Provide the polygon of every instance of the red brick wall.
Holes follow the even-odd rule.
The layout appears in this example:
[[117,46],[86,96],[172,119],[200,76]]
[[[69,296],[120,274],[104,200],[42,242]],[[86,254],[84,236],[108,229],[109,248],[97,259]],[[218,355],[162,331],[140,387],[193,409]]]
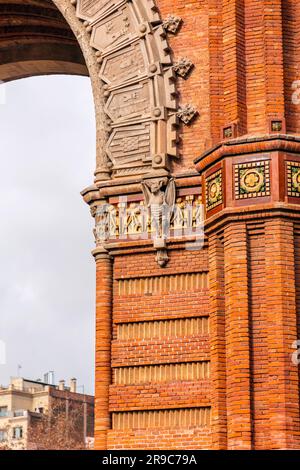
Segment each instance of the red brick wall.
[[[235,449],[298,448],[299,444],[299,371],[291,361],[292,345],[300,331],[300,256],[299,227],[295,229],[294,220],[298,215],[297,200],[290,204],[286,195],[285,167],[277,147],[272,150],[270,198],[235,199],[235,184],[230,151],[242,164],[244,156],[248,163],[269,146],[255,141],[215,151],[215,159],[228,162],[218,166],[225,172],[222,204],[209,214],[206,223],[208,244],[202,251],[187,251],[183,243],[169,249],[169,262],[163,270],[157,265],[154,253],[148,245],[128,248],[120,244],[113,261],[101,256],[97,261],[96,439],[97,447],[167,449],[194,448]],[[172,14],[182,16],[183,24],[178,34],[168,36],[175,58],[187,56],[196,66],[187,81],[178,78],[179,102],[183,104],[190,102],[198,107],[199,115],[191,126],[181,126],[180,159],[173,167],[174,173],[194,169],[193,159],[221,141],[224,126],[235,124],[236,135],[261,136],[270,133],[270,120],[286,120],[288,132],[299,132],[299,110],[291,101],[291,84],[298,79],[300,10],[296,0],[288,0],[284,9],[280,0],[205,0],[177,1],[158,0],[162,17]],[[201,171],[213,173],[211,155],[201,160]]]
[[182,450],[197,449],[211,449],[211,436],[209,428],[188,427],[184,429],[170,429],[166,428],[159,430],[149,430],[149,429],[118,431],[119,432],[110,431],[108,437],[108,444],[110,449],[137,449],[162,450],[174,448],[174,443],[176,443],[176,449]]
[[249,263],[248,267],[249,285],[249,304],[250,338],[250,356],[251,382],[250,380],[252,410],[251,414],[252,422],[252,438],[253,446],[257,449],[266,448],[269,442],[270,436],[270,429],[268,419],[268,372],[269,356],[267,336],[268,332],[266,327],[269,313],[265,308],[265,278],[266,274],[265,261],[265,241],[264,224],[260,228],[259,225],[250,229],[248,233],[248,251]]
[[299,30],[300,12],[297,0],[289,0],[282,5],[281,0],[244,0],[238,1],[194,0],[187,3],[181,0],[171,3],[165,0],[159,0],[158,4],[163,17],[170,13],[183,17],[183,26],[175,36],[169,34],[169,41],[175,58],[186,56],[193,61],[195,67],[188,80],[178,79],[179,103],[191,103],[197,106],[199,113],[197,120],[190,126],[180,126],[180,161],[176,162],[173,168],[176,174],[184,169],[194,169],[193,160],[202,153],[223,139],[223,128],[235,123],[238,136],[246,135],[265,134],[270,132],[270,123],[272,119],[286,120],[288,132],[299,132],[299,106],[293,104],[291,87],[294,80],[298,80],[299,46]]
[[182,125],[180,129],[180,139],[179,148],[181,156],[181,161],[174,164],[174,172],[182,171],[182,169],[194,169],[193,159],[203,151],[211,146],[211,139],[210,128],[211,124],[209,99],[210,101],[209,88],[209,57],[208,24],[209,20],[208,9],[209,0],[191,0],[187,2],[184,0],[178,0],[171,2],[168,0],[158,0],[158,5],[163,18],[170,14],[174,14],[180,16],[183,20],[182,27],[176,36],[169,35],[169,42],[174,54],[174,58],[187,57],[194,63],[195,67],[190,76],[187,80],[182,79],[178,79],[179,100],[179,104],[185,104],[190,103],[196,106],[200,115],[191,127]]
[[[160,324],[169,320],[173,322],[208,317],[208,290],[207,281],[203,280],[207,275],[208,264],[207,249],[197,252],[178,250],[170,251],[170,260],[164,271],[156,265],[153,253],[135,254],[114,257],[113,339],[112,346],[112,364],[113,370],[121,367],[125,374],[134,366],[141,369],[143,374],[147,374],[149,365],[160,367],[175,364],[183,368],[185,363],[195,364],[210,360],[209,332],[178,330],[185,327],[185,323],[178,324],[176,337],[171,330],[156,333],[151,325],[156,324],[159,332]],[[210,407],[210,397],[211,389],[209,379],[205,378],[195,380],[191,374],[188,381],[166,377],[148,380],[144,377],[142,383],[136,379],[132,381],[128,374],[130,384],[114,384],[110,386],[110,412],[141,412],[155,410],[185,409]],[[207,447],[210,439],[200,426],[190,427],[186,423],[182,427],[179,422],[176,429],[166,429],[157,423],[155,429],[114,430],[109,433],[109,445],[113,448],[180,448]],[[131,325],[140,324],[144,325],[146,337],[125,339],[118,339],[118,325]],[[119,288],[119,283],[149,279],[153,279],[152,289],[150,281],[133,294]],[[191,289],[185,277],[188,272],[195,278],[198,272],[202,287]],[[157,280],[162,277],[168,277],[168,283],[160,285]],[[154,333],[147,333],[149,327]],[[168,291],[163,290],[168,286]]]

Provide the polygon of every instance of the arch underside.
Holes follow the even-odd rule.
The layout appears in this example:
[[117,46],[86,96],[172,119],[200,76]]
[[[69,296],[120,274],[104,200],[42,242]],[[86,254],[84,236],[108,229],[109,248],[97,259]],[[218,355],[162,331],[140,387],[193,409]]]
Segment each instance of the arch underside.
[[63,16],[51,0],[0,0],[0,80],[7,81],[36,75],[59,74],[88,75],[86,64],[77,40]]

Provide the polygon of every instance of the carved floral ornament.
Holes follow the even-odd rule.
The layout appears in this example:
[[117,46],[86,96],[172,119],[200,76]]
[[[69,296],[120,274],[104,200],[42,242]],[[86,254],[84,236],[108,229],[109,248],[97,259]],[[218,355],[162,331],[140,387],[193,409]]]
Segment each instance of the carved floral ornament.
[[[181,61],[174,70],[166,33],[177,33],[183,19],[171,14],[163,21],[154,0],[70,0],[76,8],[76,16],[83,21],[87,31],[90,35],[90,45],[94,49],[99,67],[99,76],[103,84],[104,111],[106,116],[105,128],[107,133],[106,142],[100,160],[104,175],[111,174],[111,178],[130,177],[143,177],[148,174],[168,175],[170,159],[177,158],[177,143],[178,109],[176,89],[176,74],[182,77],[189,72],[192,66]],[[185,124],[188,119],[181,119]],[[102,174],[99,167],[97,173]]]
[[173,68],[173,69],[177,75],[183,78],[187,78],[194,66],[194,64],[188,58],[182,57],[174,63]]
[[186,104],[188,105],[181,106],[178,111],[177,113],[177,117],[185,124],[187,125],[189,124],[197,117],[198,113],[197,109],[191,104]]
[[177,33],[182,23],[182,18],[178,16],[169,14],[163,21],[163,26],[167,32],[168,31],[169,33],[176,34]]

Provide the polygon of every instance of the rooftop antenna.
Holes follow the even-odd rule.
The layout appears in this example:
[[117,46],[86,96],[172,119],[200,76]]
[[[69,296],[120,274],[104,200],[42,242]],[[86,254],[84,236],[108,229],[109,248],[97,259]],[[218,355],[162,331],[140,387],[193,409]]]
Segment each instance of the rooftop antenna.
[[18,364],[17,367],[18,373],[17,371],[18,377],[20,377],[20,373],[22,368],[22,365]]
[[79,384],[78,389],[82,389],[82,394],[86,393],[85,392],[84,385],[80,385]]

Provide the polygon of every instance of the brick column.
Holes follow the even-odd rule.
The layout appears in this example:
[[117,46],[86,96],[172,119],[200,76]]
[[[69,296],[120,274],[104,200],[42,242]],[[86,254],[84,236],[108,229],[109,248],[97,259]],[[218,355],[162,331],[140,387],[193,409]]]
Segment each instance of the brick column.
[[228,443],[228,449],[251,449],[251,417],[250,372],[249,339],[248,296],[247,235],[245,223],[241,222],[228,225],[224,231],[225,288],[226,334],[227,415]]
[[246,67],[245,50],[245,42],[244,5],[244,1],[238,0],[223,0],[222,4],[223,6],[222,14],[223,22],[223,58],[222,65],[224,76],[224,124],[226,126],[235,122],[238,127],[238,131],[239,135],[247,134],[247,130],[246,83],[246,76],[245,71]]
[[209,303],[210,319],[211,371],[212,393],[211,401],[212,405],[212,445],[214,449],[218,450],[227,448],[227,430],[226,407],[226,355],[225,332],[225,310],[224,287],[224,250],[222,242],[217,234],[212,234],[209,238]]
[[96,262],[96,345],[95,370],[95,449],[100,450],[107,450],[107,432],[111,427],[111,420],[109,410],[109,387],[111,383],[111,335],[112,313],[112,260],[104,249],[98,248],[93,252]]
[[292,363],[291,356],[293,352],[292,344],[297,338],[297,326],[296,311],[294,237],[293,222],[285,219],[276,218],[265,222],[266,244],[266,301],[265,305],[268,319],[269,381],[269,391],[268,395],[269,409],[269,420],[271,448],[276,449],[299,448],[299,395],[298,368]]

